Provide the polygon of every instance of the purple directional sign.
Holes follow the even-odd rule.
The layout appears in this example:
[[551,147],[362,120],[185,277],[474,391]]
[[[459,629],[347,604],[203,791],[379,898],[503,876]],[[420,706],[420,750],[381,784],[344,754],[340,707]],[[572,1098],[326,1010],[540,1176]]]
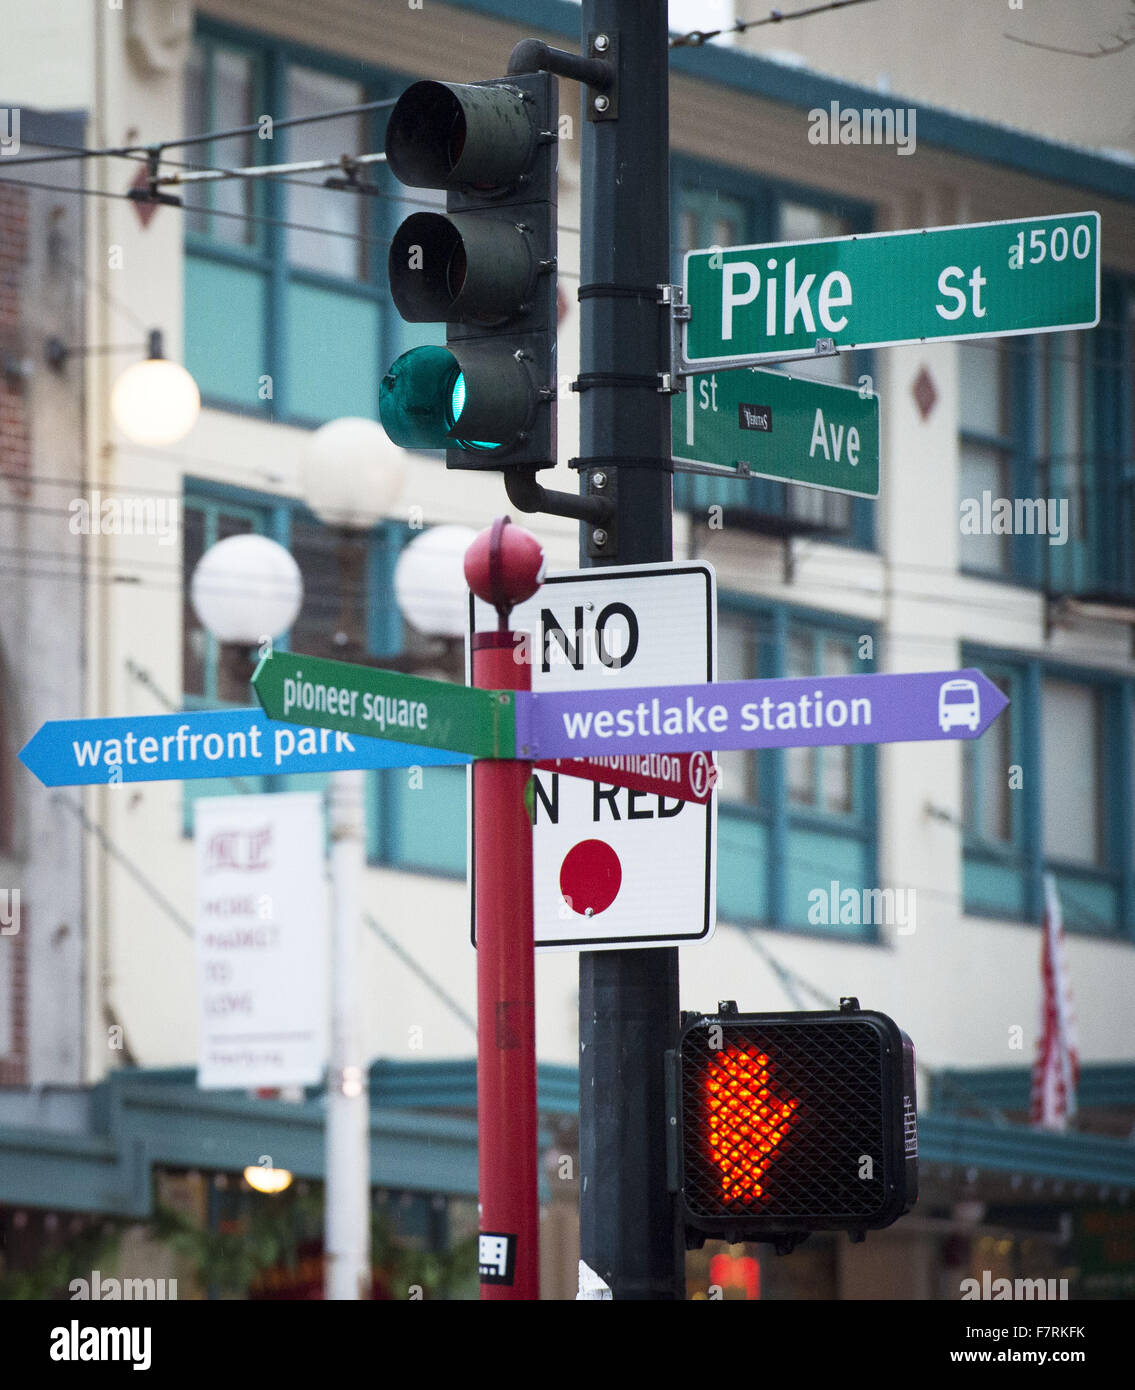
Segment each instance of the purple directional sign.
[[711,748],[721,750],[881,743],[978,737],[1008,704],[1007,698],[977,668],[956,671],[757,680],[571,692],[518,694],[516,713],[517,757],[540,759],[608,755],[616,752],[674,754]]

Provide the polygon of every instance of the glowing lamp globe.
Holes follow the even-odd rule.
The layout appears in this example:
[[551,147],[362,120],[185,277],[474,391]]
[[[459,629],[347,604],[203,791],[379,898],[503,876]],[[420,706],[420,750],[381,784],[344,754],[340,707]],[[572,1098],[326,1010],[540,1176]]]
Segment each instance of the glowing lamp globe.
[[301,461],[301,481],[307,503],[313,512],[329,526],[357,530],[368,529],[387,516],[401,490],[406,472],[406,455],[390,439],[384,429],[375,421],[360,417],[343,417],[324,424],[309,437]]
[[495,607],[503,624],[510,609],[535,594],[543,581],[545,558],[541,544],[533,534],[522,528],[512,525],[508,517],[500,517],[490,527],[478,534],[465,555],[464,570],[469,588],[480,598]]
[[256,1191],[269,1195],[276,1195],[292,1185],[293,1175],[290,1170],[250,1165],[243,1170],[243,1176],[248,1185]]
[[192,375],[181,365],[160,357],[152,357],[129,366],[117,379],[111,392],[111,409],[114,420],[124,435],[135,443],[150,446],[163,446],[179,442],[190,432],[200,413],[200,394]]
[[463,572],[464,554],[476,534],[471,528],[457,525],[440,525],[425,530],[403,549],[395,566],[394,579],[395,594],[400,611],[419,632],[429,636],[455,638],[462,636],[466,627],[467,601]]
[[303,601],[303,582],[297,563],[285,548],[265,536],[246,534],[223,539],[207,550],[194,569],[191,581],[191,603],[200,623],[220,641],[252,645],[266,637],[275,638],[289,630],[298,615]]

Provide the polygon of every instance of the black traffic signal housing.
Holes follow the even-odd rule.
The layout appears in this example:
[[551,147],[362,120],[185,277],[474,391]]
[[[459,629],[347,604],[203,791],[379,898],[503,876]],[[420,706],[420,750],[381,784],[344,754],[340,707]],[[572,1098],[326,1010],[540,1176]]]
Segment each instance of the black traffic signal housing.
[[407,322],[445,322],[447,345],[415,348],[396,359],[380,387],[380,416],[393,442],[408,448],[446,448],[447,467],[467,469],[542,468],[556,463],[557,197],[557,80],[546,72],[471,84],[420,81],[407,88],[390,113],[385,146],[389,169],[406,185],[447,190],[447,212],[415,212],[398,227],[389,252],[389,283],[394,304]]
[[741,1015],[733,1002],[721,1004],[716,1015],[684,1014],[679,1048],[671,1055],[677,1153],[672,1153],[688,1248],[699,1248],[706,1239],[769,1242],[785,1253],[812,1231],[843,1230],[860,1240],[866,1231],[890,1225],[913,1206],[917,1198],[917,1125],[914,1051],[911,1041],[885,1014],[860,1010],[856,999],[844,999],[839,1011]]

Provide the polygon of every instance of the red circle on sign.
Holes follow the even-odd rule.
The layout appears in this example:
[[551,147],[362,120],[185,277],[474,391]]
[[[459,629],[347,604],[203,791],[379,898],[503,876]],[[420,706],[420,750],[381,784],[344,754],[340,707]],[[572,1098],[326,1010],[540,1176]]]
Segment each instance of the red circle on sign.
[[593,916],[603,912],[613,903],[621,887],[622,869],[618,856],[608,843],[594,838],[576,844],[564,858],[560,872],[560,888],[565,901],[574,912],[584,916]]

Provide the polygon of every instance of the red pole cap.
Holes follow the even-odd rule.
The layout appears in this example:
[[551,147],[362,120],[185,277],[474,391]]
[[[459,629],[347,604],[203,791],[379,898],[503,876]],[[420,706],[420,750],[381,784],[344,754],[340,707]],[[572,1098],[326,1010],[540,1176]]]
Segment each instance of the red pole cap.
[[512,525],[508,516],[496,518],[492,526],[478,535],[466,551],[464,563],[465,578],[473,593],[497,609],[499,630],[506,630],[511,609],[537,592],[544,577],[545,555],[538,539],[525,529]]

